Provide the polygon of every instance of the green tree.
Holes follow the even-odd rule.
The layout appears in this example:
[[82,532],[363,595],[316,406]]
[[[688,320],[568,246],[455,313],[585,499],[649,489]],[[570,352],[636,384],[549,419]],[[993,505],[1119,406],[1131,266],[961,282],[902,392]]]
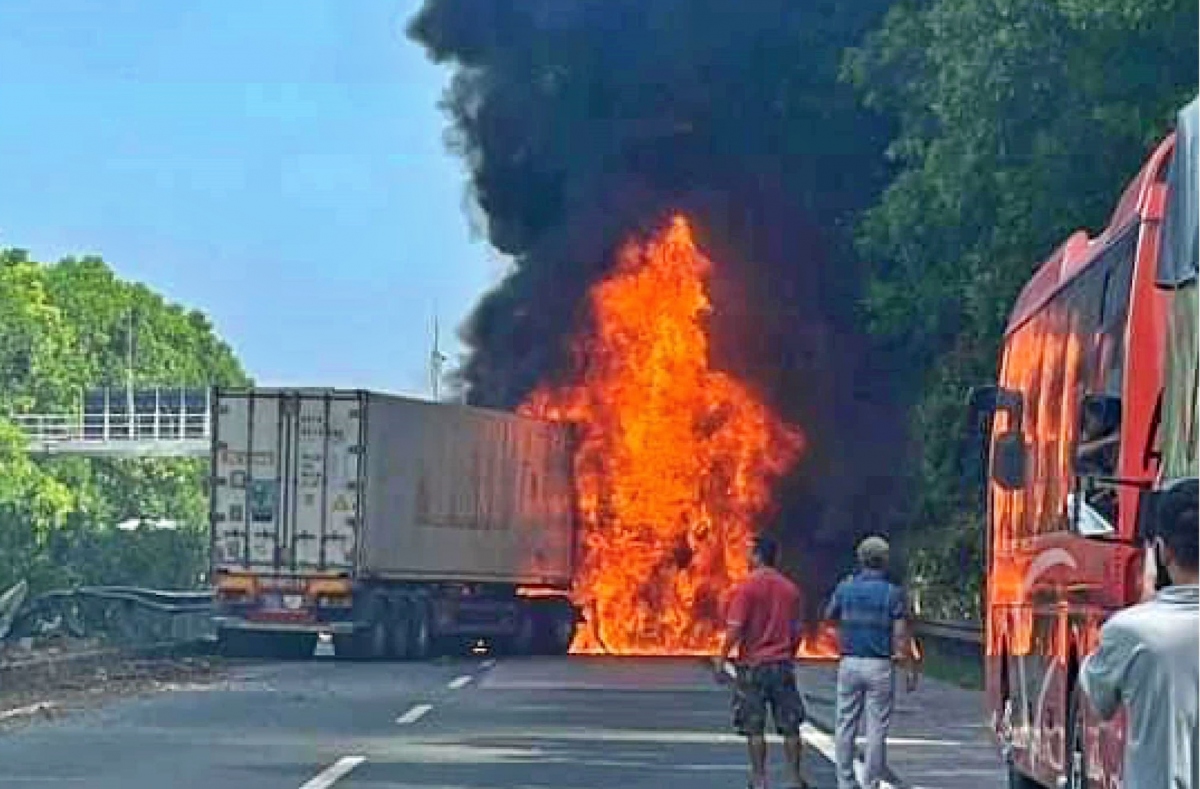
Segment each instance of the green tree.
[[0,385],[0,410],[26,410],[38,404],[57,409],[68,405],[61,395],[82,383],[82,371],[74,354],[76,335],[49,293],[42,268],[18,251],[0,251]]
[[[74,583],[131,583],[160,586],[188,586],[198,583],[206,565],[207,535],[204,460],[114,460],[61,457],[42,459],[29,457],[20,432],[0,416],[0,587],[25,576],[35,589]],[[23,251],[0,251],[0,414],[68,413],[78,409],[83,388],[125,383],[130,339],[134,346],[133,378],[136,386],[230,386],[250,383],[227,344],[219,340],[205,315],[170,304],[145,286],[124,282],[99,258],[67,259],[47,267],[30,260]],[[175,531],[125,533],[113,527],[124,519],[133,518],[169,518],[181,524]]]
[[931,580],[955,585],[964,559],[978,569],[981,538],[976,498],[960,484],[955,468],[967,386],[994,378],[999,340],[1015,295],[1040,262],[1076,228],[1102,228],[1126,181],[1136,172],[1153,144],[1168,130],[1176,109],[1196,92],[1197,8],[1186,0],[1152,0],[1148,2],[1060,0],[1032,3],[1015,0],[904,0],[891,8],[882,26],[846,56],[843,72],[870,107],[895,117],[898,131],[888,150],[895,175],[878,203],[859,220],[858,247],[872,266],[864,307],[872,331],[888,340],[907,363],[908,379],[898,382],[912,398],[916,461],[912,466],[918,497],[914,517],[915,562],[937,577]]

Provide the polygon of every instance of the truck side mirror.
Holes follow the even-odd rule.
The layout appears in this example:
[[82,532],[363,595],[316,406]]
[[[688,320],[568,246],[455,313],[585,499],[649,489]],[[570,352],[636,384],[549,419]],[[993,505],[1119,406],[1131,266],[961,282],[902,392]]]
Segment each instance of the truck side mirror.
[[1018,430],[1009,430],[996,437],[994,442],[991,469],[991,478],[1006,491],[1020,490],[1025,485],[1027,448],[1023,433]]

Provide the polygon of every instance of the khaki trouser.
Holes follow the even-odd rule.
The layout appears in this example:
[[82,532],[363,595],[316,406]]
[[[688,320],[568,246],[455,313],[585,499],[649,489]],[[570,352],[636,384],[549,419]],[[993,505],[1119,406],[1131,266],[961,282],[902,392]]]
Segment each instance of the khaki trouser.
[[843,657],[839,665],[837,683],[837,714],[835,756],[839,789],[854,789],[857,785],[853,770],[854,744],[864,709],[866,713],[865,730],[866,735],[864,789],[876,789],[884,775],[886,763],[886,741],[893,705],[895,685],[895,674],[891,659]]

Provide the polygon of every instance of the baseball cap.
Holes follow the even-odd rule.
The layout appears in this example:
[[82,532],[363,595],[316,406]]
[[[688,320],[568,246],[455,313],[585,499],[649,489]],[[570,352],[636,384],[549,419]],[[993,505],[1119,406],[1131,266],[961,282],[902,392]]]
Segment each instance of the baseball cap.
[[857,548],[857,554],[859,561],[865,564],[873,563],[887,560],[890,552],[889,545],[885,539],[876,535],[872,535],[867,537],[860,542]]

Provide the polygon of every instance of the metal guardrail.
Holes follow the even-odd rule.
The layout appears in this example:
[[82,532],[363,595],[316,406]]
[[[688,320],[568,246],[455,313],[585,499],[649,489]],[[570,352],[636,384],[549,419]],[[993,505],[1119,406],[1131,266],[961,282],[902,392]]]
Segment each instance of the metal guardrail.
[[212,620],[213,593],[209,591],[166,591],[136,587],[113,586],[109,587],[84,587],[46,592],[25,602],[16,613],[6,636],[8,640],[37,637],[49,633],[58,633],[77,638],[98,637],[110,642],[126,644],[154,644],[203,640],[213,635]]
[[141,606],[158,610],[165,613],[186,614],[201,612],[212,612],[212,589],[194,591],[164,591],[160,589],[145,589],[138,586],[80,586],[79,589],[70,590],[69,594],[103,598],[107,600],[123,600],[135,602]]
[[934,639],[955,642],[976,644],[982,649],[983,639],[983,626],[977,622],[935,620],[919,619],[915,624],[915,631],[918,636]]
[[171,659],[208,651],[203,645],[213,639],[212,591],[168,591],[121,586],[53,590],[33,598],[24,598],[24,581],[0,597],[11,607],[2,613],[5,627],[0,630],[0,692],[62,681],[76,682],[80,676],[102,673],[103,678],[129,669],[130,661]]
[[984,660],[984,632],[980,623],[969,621],[937,620],[919,619],[914,628],[917,642],[920,646],[924,664],[932,676],[967,688],[980,689],[985,685]]

